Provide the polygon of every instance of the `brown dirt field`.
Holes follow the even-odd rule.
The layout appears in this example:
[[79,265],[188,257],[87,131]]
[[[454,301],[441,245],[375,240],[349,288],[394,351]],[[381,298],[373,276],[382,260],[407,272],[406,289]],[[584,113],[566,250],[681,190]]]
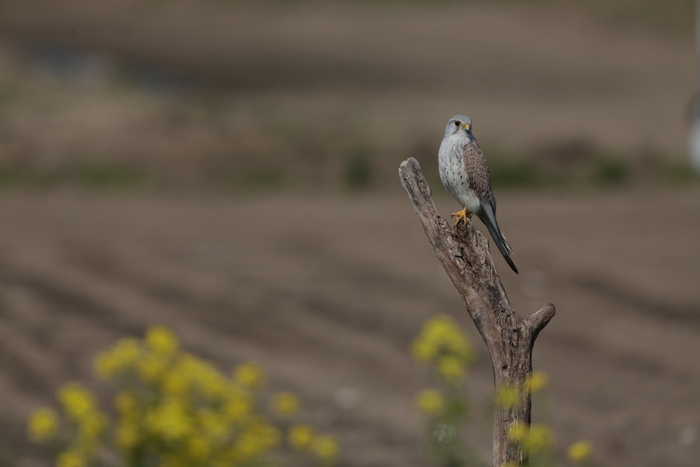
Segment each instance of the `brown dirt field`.
[[[273,388],[298,391],[309,408],[311,420],[344,441],[344,466],[421,466],[421,422],[412,409],[412,397],[426,382],[424,371],[410,359],[407,347],[423,321],[437,312],[448,312],[467,326],[475,343],[478,339],[458,297],[436,259],[398,182],[394,195],[317,199],[297,197],[190,199],[93,196],[73,192],[0,196],[0,310],[0,393],[1,407],[13,426],[34,407],[49,402],[52,392],[66,379],[78,379],[105,393],[90,377],[92,356],[126,334],[140,336],[151,323],[164,323],[178,331],[187,349],[229,368],[243,360],[254,359],[268,368]],[[637,191],[562,197],[501,195],[499,216],[523,274],[516,276],[497,258],[511,300],[520,312],[532,312],[550,300],[559,310],[536,344],[535,366],[552,377],[547,407],[560,447],[580,438],[592,439],[601,466],[695,466],[700,458],[700,440],[680,445],[679,437],[700,428],[700,303],[698,299],[700,206],[698,188],[653,193]],[[469,383],[475,400],[485,400],[490,391],[491,375],[483,350]],[[356,406],[342,409],[337,399],[350,388],[359,397]],[[454,203],[441,197],[442,212],[449,212]],[[487,436],[481,433],[480,450],[487,452]],[[28,466],[31,449],[21,452]]]

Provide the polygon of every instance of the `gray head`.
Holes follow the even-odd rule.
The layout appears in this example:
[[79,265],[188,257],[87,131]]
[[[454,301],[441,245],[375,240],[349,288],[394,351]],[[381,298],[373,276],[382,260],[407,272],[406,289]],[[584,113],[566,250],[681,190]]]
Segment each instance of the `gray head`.
[[472,121],[468,116],[462,115],[456,115],[449,120],[445,129],[445,137],[451,136],[461,131],[467,133],[464,135],[472,139],[471,131]]

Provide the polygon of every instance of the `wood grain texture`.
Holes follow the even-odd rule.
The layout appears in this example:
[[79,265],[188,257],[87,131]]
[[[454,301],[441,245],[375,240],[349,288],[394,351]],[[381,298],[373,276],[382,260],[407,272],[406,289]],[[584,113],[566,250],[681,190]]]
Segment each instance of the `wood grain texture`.
[[[539,310],[524,318],[516,314],[509,301],[493,262],[486,238],[474,226],[470,220],[454,228],[441,216],[432,199],[431,192],[418,163],[413,157],[400,164],[399,173],[401,182],[409,197],[438,258],[463,300],[467,311],[485,342],[492,361],[495,389],[510,385],[521,387],[532,370],[532,349],[537,336],[555,314],[555,306],[549,302]],[[511,408],[495,407],[493,443],[493,466],[498,467],[507,462],[522,463],[524,457],[520,447],[508,442],[507,435],[509,426],[516,421],[530,424],[531,406],[531,395],[524,390],[518,403]]]

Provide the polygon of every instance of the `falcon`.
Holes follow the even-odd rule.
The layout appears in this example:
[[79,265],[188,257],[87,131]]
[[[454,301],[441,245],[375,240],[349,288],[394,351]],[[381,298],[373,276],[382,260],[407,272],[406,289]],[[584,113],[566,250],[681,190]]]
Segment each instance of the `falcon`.
[[512,250],[498,225],[496,218],[496,200],[492,191],[488,166],[475,138],[472,133],[472,122],[469,117],[462,115],[456,115],[449,120],[445,129],[444,137],[440,146],[438,157],[440,178],[444,186],[464,209],[451,215],[456,218],[455,227],[461,222],[466,222],[467,217],[471,217],[472,213],[477,215],[485,225],[504,258],[513,271],[517,274],[517,269],[511,258]]

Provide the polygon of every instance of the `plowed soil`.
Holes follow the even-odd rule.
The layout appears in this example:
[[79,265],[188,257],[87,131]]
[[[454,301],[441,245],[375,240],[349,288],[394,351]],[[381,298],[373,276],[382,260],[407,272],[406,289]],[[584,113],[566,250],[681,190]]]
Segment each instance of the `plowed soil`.
[[[255,200],[98,197],[69,192],[40,195],[5,195],[0,198],[1,393],[2,410],[20,434],[18,420],[39,404],[47,404],[58,385],[69,379],[79,379],[104,394],[106,389],[90,376],[93,355],[125,335],[141,336],[148,325],[160,322],[177,330],[186,349],[217,362],[225,370],[244,360],[257,360],[269,370],[272,388],[294,390],[302,396],[311,421],[344,440],[344,466],[417,466],[424,465],[421,422],[412,409],[413,394],[427,383],[425,372],[409,357],[408,347],[423,321],[437,312],[449,313],[465,325],[475,343],[480,343],[459,298],[437,261],[408,202],[396,189],[395,195],[321,199],[276,197]],[[549,372],[551,383],[546,407],[561,446],[580,438],[592,439],[601,466],[694,466],[700,457],[697,429],[700,424],[700,309],[697,292],[700,263],[697,232],[700,228],[700,194],[696,188],[651,194],[641,191],[558,198],[543,196],[501,196],[499,216],[522,274],[515,277],[500,258],[496,260],[512,302],[521,313],[533,312],[548,300],[557,305],[557,315],[541,335],[535,350],[535,368]],[[468,384],[476,402],[487,399],[491,383],[490,364],[480,345],[481,356]],[[440,198],[444,213],[454,207],[451,200]],[[487,432],[476,443],[488,453]]]

